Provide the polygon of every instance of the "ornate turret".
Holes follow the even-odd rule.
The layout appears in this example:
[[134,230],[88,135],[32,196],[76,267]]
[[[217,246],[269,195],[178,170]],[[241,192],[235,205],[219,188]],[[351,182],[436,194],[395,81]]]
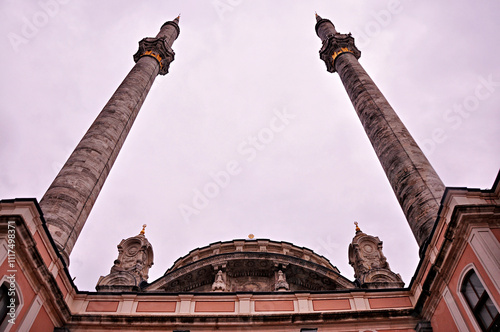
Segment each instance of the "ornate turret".
[[400,288],[404,286],[404,283],[399,275],[391,271],[388,263],[382,251],[382,242],[379,238],[363,233],[359,227],[357,222],[355,222],[356,228],[356,233],[349,247],[349,264],[354,267],[356,283],[362,288]]
[[142,230],[137,236],[122,240],[118,246],[119,255],[111,269],[110,274],[104,277],[101,276],[96,286],[97,291],[119,292],[124,291],[139,291],[142,283],[146,283],[148,279],[148,273],[150,268],[153,264],[153,251],[151,245],[145,236],[145,224]]

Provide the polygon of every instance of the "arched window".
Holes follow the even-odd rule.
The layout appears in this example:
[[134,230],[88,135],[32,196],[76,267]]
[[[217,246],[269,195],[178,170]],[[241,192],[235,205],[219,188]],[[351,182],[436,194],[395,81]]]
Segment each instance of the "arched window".
[[2,323],[6,317],[7,315],[8,309],[7,307],[10,301],[10,299],[8,296],[8,290],[6,286],[2,284],[0,287],[0,323]]
[[[22,295],[20,290],[16,283],[12,284],[13,283],[8,282],[5,275],[0,281],[0,331],[9,332],[15,325],[8,321],[12,318],[12,314],[16,318],[18,314],[23,305]],[[12,297],[14,300],[14,310],[10,306],[12,302]],[[11,285],[15,285],[15,293],[12,292]]]
[[461,291],[482,330],[487,332],[494,331],[500,331],[500,316],[498,311],[488,294],[486,290],[473,269],[471,269],[465,277],[462,284]]

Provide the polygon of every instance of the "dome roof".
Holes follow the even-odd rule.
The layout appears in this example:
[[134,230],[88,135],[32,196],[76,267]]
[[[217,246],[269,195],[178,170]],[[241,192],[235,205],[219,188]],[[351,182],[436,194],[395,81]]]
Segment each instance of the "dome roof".
[[261,292],[271,292],[277,290],[278,277],[288,287],[280,287],[280,290],[301,291],[317,291],[354,288],[354,284],[342,276],[337,268],[331,264],[329,260],[307,248],[299,247],[287,242],[279,242],[266,239],[259,239],[247,240],[240,239],[231,241],[213,243],[205,247],[195,249],[185,256],[178,259],[173,265],[162,277],[145,287],[144,291],[165,291],[170,293],[185,292],[211,292],[218,274],[223,276],[218,278],[225,291],[234,292],[244,291]]

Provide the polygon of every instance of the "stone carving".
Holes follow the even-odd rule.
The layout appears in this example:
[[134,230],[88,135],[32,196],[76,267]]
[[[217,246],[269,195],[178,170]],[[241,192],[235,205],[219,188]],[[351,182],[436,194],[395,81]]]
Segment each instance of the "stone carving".
[[138,290],[142,282],[147,282],[149,269],[153,264],[153,251],[151,245],[145,236],[145,224],[139,235],[126,239],[122,240],[118,246],[119,255],[111,269],[110,274],[100,278],[96,287],[97,291],[115,291]]
[[285,291],[289,290],[289,284],[287,283],[285,274],[281,271],[283,270],[279,270],[278,273],[278,280],[275,285],[275,290],[278,291]]
[[356,222],[356,234],[349,246],[349,264],[354,267],[356,281],[361,288],[396,288],[403,287],[404,283],[401,279],[400,275],[391,271],[387,260],[382,251],[382,242],[379,238],[363,233],[359,228]]
[[226,283],[223,278],[223,274],[222,270],[219,270],[216,276],[215,281],[212,285],[212,291],[219,291],[221,292],[226,291]]

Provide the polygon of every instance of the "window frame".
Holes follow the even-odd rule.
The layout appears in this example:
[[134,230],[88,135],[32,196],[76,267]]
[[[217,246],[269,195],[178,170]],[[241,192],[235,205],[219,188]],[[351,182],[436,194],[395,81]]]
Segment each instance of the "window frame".
[[[483,298],[486,293],[488,297],[494,305],[498,313],[500,313],[499,307],[493,298],[491,293],[478,270],[474,264],[470,263],[463,269],[458,281],[457,288],[457,293],[464,308],[468,316],[476,331],[488,331],[487,328],[483,330],[482,323],[480,319],[479,313],[476,313],[476,308],[478,303],[483,302],[483,306],[486,299]],[[474,273],[483,287],[484,291],[481,297],[478,296],[478,300],[475,307],[473,309],[471,306],[463,291],[465,285],[465,281],[471,280],[468,277],[473,273]]]
[[[19,317],[19,315],[23,306],[24,302],[22,293],[20,288],[17,282],[15,282],[16,288],[16,296],[18,303],[16,307],[16,311],[15,313],[16,317]],[[6,332],[10,331],[13,325],[8,322],[9,318],[8,314],[3,321],[0,321],[0,331],[2,331]],[[4,275],[0,280],[0,285],[5,286],[6,286],[8,290],[10,286],[10,282],[7,279],[7,275]]]
[[[0,238],[0,265],[4,265],[3,264],[7,258],[8,251],[6,234],[3,234]],[[24,298],[21,290],[17,282],[15,282],[16,286],[16,294],[18,302],[15,313],[17,318],[18,317],[24,304]],[[13,324],[8,324],[8,316],[2,321],[0,321],[0,331],[7,332],[11,330]],[[5,274],[0,280],[0,285],[5,285],[9,289],[10,282],[8,280]]]

